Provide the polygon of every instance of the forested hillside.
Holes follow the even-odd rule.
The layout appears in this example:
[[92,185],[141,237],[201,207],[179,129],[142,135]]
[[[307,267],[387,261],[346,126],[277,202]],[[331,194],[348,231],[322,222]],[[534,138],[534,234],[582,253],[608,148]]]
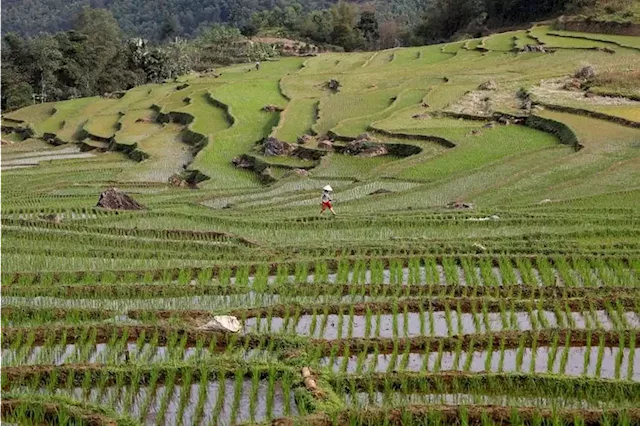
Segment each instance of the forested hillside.
[[[288,17],[296,16],[301,10],[305,12],[330,8],[337,0],[169,0],[4,0],[2,6],[2,33],[16,32],[22,35],[36,35],[41,32],[54,32],[67,30],[72,27],[74,17],[83,6],[105,8],[111,11],[125,33],[152,39],[158,39],[167,25],[177,25],[180,35],[187,36],[195,35],[201,27],[216,23],[228,23],[239,26],[248,23],[255,12],[270,10]],[[368,3],[373,4],[378,12],[387,17],[401,17],[419,19],[426,3],[419,0],[375,0]]]

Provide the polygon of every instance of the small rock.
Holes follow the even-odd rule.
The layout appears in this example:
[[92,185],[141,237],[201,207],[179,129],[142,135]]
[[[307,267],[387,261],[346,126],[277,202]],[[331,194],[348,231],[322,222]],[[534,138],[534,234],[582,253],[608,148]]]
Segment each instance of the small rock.
[[470,133],[472,135],[477,136],[481,134],[481,131],[477,129],[473,129]]
[[374,142],[370,139],[361,138],[363,139],[357,139],[348,143],[342,153],[349,155],[356,155],[362,157],[374,157],[388,154],[388,150],[384,145]]
[[490,122],[486,124],[482,127],[486,129],[491,129],[495,127],[495,122]]
[[306,134],[297,138],[297,143],[303,145],[313,140],[313,136]]
[[203,325],[199,327],[200,330],[213,331],[218,331],[235,333],[239,332],[242,328],[241,324],[237,318],[233,316],[219,315],[221,316],[214,316],[212,320]]
[[266,112],[279,112],[283,111],[283,108],[280,107],[272,104],[270,104],[263,107],[262,110]]
[[253,166],[252,162],[246,157],[244,156],[240,156],[242,157],[237,157],[232,160],[232,164],[233,163],[235,167],[243,169],[251,169]]
[[179,175],[175,174],[171,176],[170,176],[168,180],[168,183],[173,186],[178,187],[186,187],[190,186],[188,182],[180,177]]
[[334,79],[331,79],[327,84],[328,89],[334,92],[338,92],[340,87],[340,82]]
[[491,215],[491,216],[476,218],[469,218],[466,220],[471,221],[488,221],[499,220],[500,218],[499,216],[495,215]]
[[588,79],[595,77],[596,73],[594,67],[590,65],[588,65],[583,67],[576,72],[574,76],[575,78]]
[[333,142],[330,140],[323,140],[318,143],[318,148],[328,150],[332,150],[333,148]]
[[478,88],[480,90],[497,90],[498,88],[498,86],[495,80],[490,80],[486,82],[481,84]]
[[478,243],[474,243],[473,246],[474,247],[480,250],[481,251],[485,251],[487,250],[486,247]]
[[44,216],[44,219],[50,222],[58,224],[61,223],[62,219],[62,216],[59,214],[49,214]]
[[541,45],[537,45],[527,44],[520,49],[520,52],[525,53],[531,53],[535,52],[540,53],[549,53],[553,51],[549,50],[545,48],[545,47]]
[[432,118],[430,114],[426,113],[419,113],[412,115],[413,120],[414,119],[428,119]]
[[578,91],[582,90],[582,82],[576,78],[573,78],[569,80],[563,86],[565,90]]
[[266,156],[289,155],[293,151],[294,147],[290,144],[286,142],[281,141],[274,137],[268,137],[263,143],[263,154]]
[[392,193],[393,191],[383,188],[381,188],[377,190],[370,193],[369,194],[369,195],[373,195],[384,194]]
[[461,209],[469,209],[473,208],[474,204],[472,203],[468,203],[459,201],[455,201],[447,204],[446,208]]
[[511,123],[511,122],[507,117],[501,116],[500,116],[497,121],[501,124],[504,125],[510,125]]
[[272,168],[266,167],[259,175],[259,179],[264,183],[270,183],[275,181],[276,180],[271,169]]
[[303,177],[307,177],[309,174],[308,170],[299,168],[295,168],[297,169],[294,169],[294,173],[298,176]]
[[97,205],[97,207],[114,210],[142,210],[146,208],[128,195],[115,188],[112,187],[101,193]]

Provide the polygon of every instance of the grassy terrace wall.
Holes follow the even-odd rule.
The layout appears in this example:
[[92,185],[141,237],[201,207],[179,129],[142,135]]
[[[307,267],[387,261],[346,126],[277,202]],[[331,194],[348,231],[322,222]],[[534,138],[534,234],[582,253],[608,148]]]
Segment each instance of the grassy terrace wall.
[[531,115],[526,119],[525,124],[530,127],[550,133],[554,134],[560,139],[561,143],[571,146],[578,151],[581,147],[579,140],[573,130],[563,123],[554,120],[533,115]]

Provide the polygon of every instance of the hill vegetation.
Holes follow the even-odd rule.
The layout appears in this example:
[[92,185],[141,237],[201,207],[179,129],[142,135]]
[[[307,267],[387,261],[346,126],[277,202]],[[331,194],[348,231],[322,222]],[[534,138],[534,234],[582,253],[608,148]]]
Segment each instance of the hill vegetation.
[[[639,37],[569,31],[544,24],[437,45],[288,57],[169,75],[154,71],[125,92],[32,104],[2,115],[2,313],[2,422],[9,424],[197,425],[209,424],[410,425],[439,424],[526,425],[551,424],[628,425],[640,423],[640,98]],[[40,68],[24,60],[12,63],[56,80],[76,70],[73,86],[90,94],[104,89],[121,51],[107,14],[76,28],[76,32],[52,38],[76,56],[52,56],[56,67]],[[336,217],[319,215],[321,189],[331,184]],[[95,68],[73,68],[69,58],[95,63]],[[97,34],[112,35],[113,44],[99,44]]]
[[[527,1],[487,0],[472,2],[453,0],[435,0],[423,14],[412,2],[389,3],[384,7],[369,3],[360,7],[342,0],[325,9],[314,10],[323,3],[300,4],[287,2],[267,10],[259,10],[263,5],[245,3],[221,4],[214,6],[242,12],[224,14],[244,18],[230,19],[235,25],[209,25],[205,13],[197,15],[203,19],[195,31],[185,31],[178,18],[160,6],[153,13],[165,13],[156,35],[148,35],[140,24],[134,33],[122,25],[122,17],[108,9],[83,8],[72,18],[71,30],[25,38],[8,30],[16,20],[8,21],[2,42],[2,111],[13,110],[36,100],[60,100],[97,95],[129,89],[137,85],[160,82],[191,71],[201,71],[238,62],[252,62],[284,55],[308,55],[323,51],[349,51],[374,50],[488,36],[493,28],[522,25],[533,20],[554,16],[566,11],[582,11],[587,16],[559,20],[558,29],[638,35],[637,9],[623,0],[598,1],[574,0],[531,2]],[[397,9],[411,16],[411,21],[388,12]],[[2,17],[12,16],[14,4],[10,2]],[[19,11],[37,7],[36,3],[20,4]]]

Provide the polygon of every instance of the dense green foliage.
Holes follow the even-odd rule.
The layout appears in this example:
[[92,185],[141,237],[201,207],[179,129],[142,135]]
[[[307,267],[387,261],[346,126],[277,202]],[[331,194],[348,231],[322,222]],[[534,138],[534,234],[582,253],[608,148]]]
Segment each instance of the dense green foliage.
[[[104,7],[111,11],[126,34],[160,41],[166,35],[168,29],[176,30],[182,36],[195,36],[202,30],[215,23],[228,23],[240,27],[249,23],[254,12],[271,11],[275,14],[292,19],[297,13],[330,8],[337,0],[218,0],[214,1],[194,0],[154,0],[150,1],[108,0],[93,2],[82,0],[65,1],[61,0],[48,1],[36,0],[8,0],[3,3],[2,24],[4,32],[17,32],[24,35],[36,35],[42,31],[53,33],[70,29],[73,24],[73,18],[83,6]],[[372,3],[383,17],[388,18],[402,17],[408,19],[421,15],[422,2],[415,0],[377,0]]]
[[[23,38],[14,33],[7,34],[2,40],[2,110],[11,110],[27,105],[34,101],[51,101],[97,95],[129,89],[142,84],[160,82],[194,70],[203,70],[222,64],[259,60],[278,54],[274,49],[261,43],[251,44],[246,41],[237,28],[217,25],[202,31],[200,36],[193,40],[174,38],[161,45],[154,45],[142,38],[126,39],[110,12],[105,9],[84,8],[77,16],[72,30],[51,35],[44,34],[33,38]],[[171,34],[173,30],[169,26],[166,33]]]
[[441,41],[448,40],[454,36],[459,39],[477,37],[488,34],[490,28],[501,28],[524,23],[529,23],[552,17],[567,12],[575,11],[601,2],[597,0],[534,0],[433,0],[429,5],[425,14],[424,20],[416,29],[416,35],[426,42]]

